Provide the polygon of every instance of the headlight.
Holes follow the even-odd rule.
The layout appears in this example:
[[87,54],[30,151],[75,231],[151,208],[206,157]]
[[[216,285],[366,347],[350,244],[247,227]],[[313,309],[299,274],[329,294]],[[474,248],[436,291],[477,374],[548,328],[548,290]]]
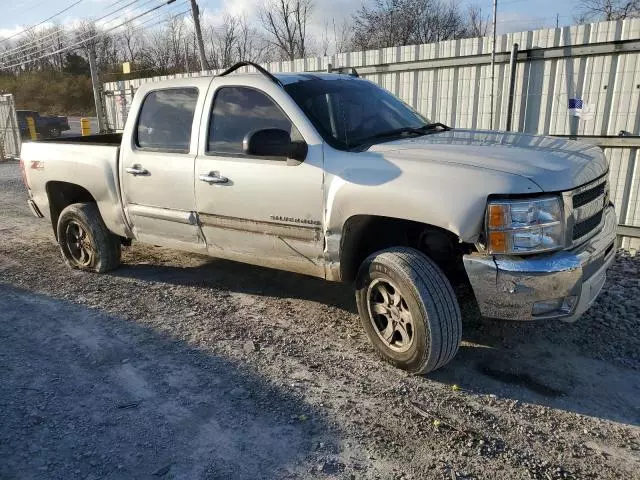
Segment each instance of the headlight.
[[565,241],[563,213],[560,197],[549,197],[535,200],[497,200],[488,202],[486,219],[487,238],[487,249],[489,253],[504,254],[518,254],[535,253],[563,248]]

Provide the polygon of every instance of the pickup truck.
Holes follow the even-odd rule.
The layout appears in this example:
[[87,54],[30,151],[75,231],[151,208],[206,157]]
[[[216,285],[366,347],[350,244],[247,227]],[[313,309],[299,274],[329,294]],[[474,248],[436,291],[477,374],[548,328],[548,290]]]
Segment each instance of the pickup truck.
[[609,199],[608,164],[600,149],[576,141],[517,133],[455,129],[431,122],[384,89],[351,73],[270,73],[254,64],[257,73],[233,73],[242,63],[217,76],[170,80],[142,85],[136,93],[123,133],[25,143],[22,152],[23,173],[33,214],[50,219],[63,257],[70,268],[104,273],[119,266],[121,247],[134,240],[352,284],[364,331],[384,360],[413,373],[425,373],[443,366],[455,356],[461,340],[462,322],[456,286],[469,286],[483,316],[511,320],[576,320],[598,296],[615,253],[616,215]]
[[17,110],[16,113],[20,131],[22,138],[28,138],[29,134],[27,121],[27,117],[33,117],[37,134],[44,138],[56,138],[60,137],[62,132],[70,129],[67,117],[63,116],[44,116],[35,111],[25,110]]

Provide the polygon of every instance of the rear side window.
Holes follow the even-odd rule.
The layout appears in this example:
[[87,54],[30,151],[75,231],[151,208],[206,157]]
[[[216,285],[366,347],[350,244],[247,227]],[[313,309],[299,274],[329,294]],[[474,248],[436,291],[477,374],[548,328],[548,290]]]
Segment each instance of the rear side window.
[[246,134],[252,131],[270,128],[275,128],[287,131],[293,139],[297,139],[300,135],[289,119],[272,99],[262,92],[251,88],[243,87],[223,87],[218,90],[215,97],[210,125],[207,150],[211,152],[235,154],[243,154],[243,140]]
[[150,92],[144,99],[139,116],[136,132],[136,143],[137,147],[160,150],[188,152],[190,144],[192,126],[198,94],[197,88],[176,88]]

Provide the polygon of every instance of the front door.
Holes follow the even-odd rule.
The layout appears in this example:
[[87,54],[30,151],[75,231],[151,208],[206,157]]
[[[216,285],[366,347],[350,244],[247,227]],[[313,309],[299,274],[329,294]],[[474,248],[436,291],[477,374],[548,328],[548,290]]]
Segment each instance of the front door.
[[[316,140],[305,139],[281,106],[286,101],[276,102],[263,90],[242,86],[222,85],[209,94],[214,97],[205,145],[196,161],[195,195],[199,218],[209,251],[214,255],[250,263],[319,276],[323,276],[322,203],[323,172],[322,167],[322,143]],[[279,128],[289,132],[293,140],[307,140],[308,154],[302,163],[287,158],[250,156],[243,152],[243,140],[247,133],[266,128]],[[271,94],[285,96],[284,90],[278,89]]]
[[148,243],[193,250],[205,250],[205,245],[199,230],[195,213],[194,184],[193,176],[198,141],[192,141],[194,118],[198,97],[198,88],[186,87],[151,91],[144,98],[133,134],[134,140],[131,145],[123,146],[121,158],[121,176],[124,206],[136,239]]

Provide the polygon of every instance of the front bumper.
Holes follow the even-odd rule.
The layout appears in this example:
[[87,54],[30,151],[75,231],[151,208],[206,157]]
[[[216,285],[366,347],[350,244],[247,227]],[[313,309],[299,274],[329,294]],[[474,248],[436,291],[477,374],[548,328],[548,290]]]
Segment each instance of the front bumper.
[[[605,281],[607,269],[615,258],[616,218],[613,206],[609,205],[604,211],[604,219],[601,231],[584,244],[571,251],[561,251],[550,254],[543,254],[527,257],[505,256],[489,256],[476,253],[464,256],[464,265],[482,315],[488,317],[515,320],[533,320],[549,318],[559,318],[566,321],[576,321],[589,307],[599,293]],[[568,297],[577,298],[572,310],[567,311],[559,309],[539,315],[533,315],[535,303]]]

